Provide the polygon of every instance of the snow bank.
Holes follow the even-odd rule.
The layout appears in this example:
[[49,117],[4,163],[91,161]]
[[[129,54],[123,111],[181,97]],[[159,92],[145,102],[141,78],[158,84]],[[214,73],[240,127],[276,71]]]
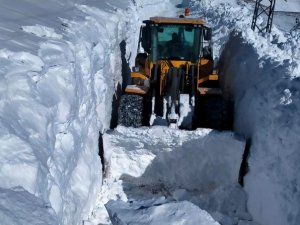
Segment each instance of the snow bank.
[[[236,111],[235,128],[238,132],[243,133],[252,139],[251,153],[249,160],[250,173],[246,176],[245,183],[245,188],[249,196],[248,207],[253,216],[262,224],[287,224],[296,225],[300,222],[299,205],[300,197],[299,192],[300,190],[297,184],[300,180],[298,175],[300,158],[298,146],[299,146],[299,139],[296,134],[300,131],[300,121],[298,115],[300,109],[298,91],[299,93],[299,78],[291,78],[292,74],[288,67],[291,64],[287,61],[277,62],[270,59],[263,58],[259,58],[252,46],[244,43],[240,37],[234,35],[227,44],[224,50],[226,59],[223,63],[235,67],[235,71],[224,69],[225,75],[231,76],[234,88],[234,94],[236,101]],[[251,73],[251,82],[245,81]],[[225,54],[232,51],[234,48],[234,54]],[[249,63],[243,65],[244,60]]]
[[[22,186],[27,192],[18,192],[20,204],[12,205],[10,216],[12,221],[8,224],[27,224],[27,221],[33,221],[29,224],[36,224],[37,217],[27,218],[31,215],[29,210],[40,205],[46,205],[49,209],[53,208],[52,219],[50,223],[47,218],[47,213],[41,214],[39,219],[44,220],[44,224],[77,224],[93,205],[92,199],[94,199],[101,184],[100,161],[97,156],[98,150],[97,144],[98,131],[104,122],[98,121],[96,109],[99,100],[92,94],[98,91],[92,83],[94,73],[81,70],[81,66],[91,67],[89,63],[81,59],[82,54],[77,49],[81,49],[86,53],[85,57],[90,58],[92,54],[92,49],[85,48],[84,43],[79,38],[73,37],[71,31],[80,35],[76,30],[75,24],[79,26],[88,22],[84,20],[78,20],[73,24],[63,25],[57,16],[69,16],[71,4],[59,4],[67,13],[59,12],[55,1],[48,2],[46,9],[32,0],[25,3],[20,1],[12,2],[7,1],[2,8],[3,12],[7,9],[22,15],[14,20],[7,15],[9,22],[4,25],[9,26],[13,30],[22,28],[22,40],[18,41],[12,37],[5,49],[0,49],[1,79],[0,90],[1,101],[0,105],[1,117],[0,121],[1,131],[0,140],[1,144],[0,159],[1,193],[7,193],[16,186]],[[24,195],[24,201],[28,199],[26,207],[28,211],[27,217],[22,214],[24,206],[21,195]],[[85,14],[79,10],[72,8],[71,14],[84,16]],[[33,196],[33,205],[29,204],[29,193]],[[10,195],[4,200],[8,205]],[[42,202],[34,205],[34,201]],[[49,21],[43,20],[44,15]],[[69,30],[64,30],[67,25]],[[41,20],[43,24],[37,24]],[[28,18],[29,13],[32,17]],[[42,212],[46,210],[41,208]],[[39,8],[38,12],[34,11]]]
[[217,53],[222,53],[220,61],[224,88],[228,96],[235,100],[235,130],[252,139],[252,145],[250,150],[249,165],[250,171],[245,178],[245,189],[248,195],[248,209],[254,219],[261,224],[268,225],[280,225],[284,224],[295,225],[300,223],[300,199],[299,178],[298,174],[300,170],[299,163],[300,156],[299,149],[299,139],[297,135],[300,130],[300,122],[298,114],[300,109],[299,98],[299,78],[300,72],[299,68],[300,62],[299,46],[300,42],[299,34],[294,32],[284,33],[273,27],[272,34],[262,37],[251,30],[250,26],[253,12],[248,10],[247,7],[237,4],[213,4],[216,1],[199,3],[192,1],[198,11],[195,15],[203,16],[209,21],[214,29],[214,35],[217,47]]

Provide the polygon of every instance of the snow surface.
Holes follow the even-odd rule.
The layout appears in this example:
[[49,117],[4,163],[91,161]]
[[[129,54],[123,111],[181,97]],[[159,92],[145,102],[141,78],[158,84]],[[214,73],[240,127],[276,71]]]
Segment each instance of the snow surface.
[[[94,224],[110,224],[108,216],[104,217],[104,204],[106,204],[113,224],[119,224],[114,222],[116,216],[122,222],[143,220],[145,225],[152,219],[152,210],[160,211],[156,208],[158,204],[172,211],[167,214],[176,214],[176,210],[171,207],[182,207],[178,213],[187,213],[186,205],[192,209],[201,212],[206,209],[214,219],[226,225],[237,224],[239,220],[251,220],[251,216],[246,211],[246,195],[238,183],[239,172],[245,145],[244,140],[235,136],[230,132],[219,132],[208,129],[201,129],[194,131],[186,131],[160,126],[155,126],[151,128],[128,128],[120,127],[103,135],[103,144],[105,151],[106,169],[102,193],[99,199],[98,205],[88,220]],[[188,217],[181,217],[183,224],[193,224],[192,221],[197,221],[196,224],[201,224],[202,216],[190,213]],[[172,222],[176,217],[171,220],[167,216],[162,224],[177,224]],[[144,212],[144,207],[149,208],[149,212]],[[121,200],[124,202],[115,202],[111,200]],[[191,201],[194,205],[189,204],[184,201]],[[130,214],[126,216],[124,210]]]
[[[183,204],[197,211],[205,209],[217,220],[224,224],[253,225],[253,220],[262,225],[298,225],[300,221],[299,135],[300,131],[299,109],[300,43],[299,30],[293,30],[295,18],[300,16],[300,0],[276,1],[274,24],[271,35],[260,35],[250,29],[254,5],[254,1],[230,0],[164,0],[106,0],[102,1],[90,0],[43,1],[27,0],[2,0],[0,4],[0,66],[0,214],[1,224],[82,224],[82,219],[88,217],[84,224],[97,224],[100,220],[104,224],[110,224],[107,213],[102,205],[112,199],[126,201],[131,197],[125,195],[122,181],[117,178],[112,180],[106,179],[102,182],[101,163],[98,154],[98,134],[109,128],[112,109],[111,104],[118,83],[122,83],[122,71],[133,64],[140,24],[142,20],[154,15],[177,16],[183,9],[176,9],[174,5],[183,6],[190,4],[193,17],[201,17],[209,21],[214,30],[214,53],[219,64],[225,90],[229,97],[235,99],[235,131],[252,140],[248,162],[250,170],[246,177],[244,190],[238,186],[226,186],[205,194],[182,185],[187,183],[182,178],[180,185],[173,190],[162,185],[141,188],[127,185],[137,197],[133,205],[140,204],[151,206],[148,215],[158,206],[154,202],[162,198],[161,203],[172,212],[183,213],[170,208]],[[133,176],[143,176],[150,163],[156,159],[154,152],[142,152],[137,166],[132,165]],[[161,174],[168,185],[173,184],[174,178]],[[227,204],[230,199],[234,199],[232,208]],[[124,151],[124,159],[133,157]],[[120,170],[108,170],[106,176]],[[245,190],[247,194],[247,210],[245,204]],[[196,184],[189,180],[189,184]]]

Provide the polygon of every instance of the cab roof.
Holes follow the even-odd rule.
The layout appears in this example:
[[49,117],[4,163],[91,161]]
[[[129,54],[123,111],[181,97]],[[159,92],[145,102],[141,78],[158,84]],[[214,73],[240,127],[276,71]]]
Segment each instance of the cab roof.
[[203,20],[198,18],[180,18],[162,17],[151,17],[150,20],[147,20],[143,22],[146,23],[163,24],[189,24],[198,25],[202,25],[206,24],[206,21]]

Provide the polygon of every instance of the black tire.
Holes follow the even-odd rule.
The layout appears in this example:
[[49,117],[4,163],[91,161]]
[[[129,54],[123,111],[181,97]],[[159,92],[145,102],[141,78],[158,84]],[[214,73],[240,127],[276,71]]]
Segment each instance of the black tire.
[[132,95],[126,94],[121,97],[118,113],[118,124],[121,125],[128,127],[135,127],[135,128],[139,127],[143,125],[143,107],[144,109],[143,97],[138,95]]
[[197,121],[198,127],[202,127],[215,129],[222,130],[232,130],[233,124],[233,115],[232,104],[228,101],[227,101],[220,96],[200,96],[197,100],[196,109]]

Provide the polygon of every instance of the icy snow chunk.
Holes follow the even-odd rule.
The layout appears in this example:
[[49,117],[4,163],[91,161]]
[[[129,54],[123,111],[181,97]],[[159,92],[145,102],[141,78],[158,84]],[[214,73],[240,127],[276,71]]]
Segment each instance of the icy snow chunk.
[[22,26],[22,30],[26,32],[31,33],[39,37],[44,37],[48,38],[61,39],[63,36],[59,34],[57,34],[53,28],[52,28],[37,24],[38,25],[32,26]]
[[[113,152],[107,151],[106,155],[110,158],[109,163],[109,167],[114,169],[113,173],[114,177],[120,177],[124,171],[130,171],[130,175],[137,177],[141,176],[144,172],[147,167],[152,161],[155,157],[155,155],[146,149],[144,147],[143,143],[137,138],[132,138],[127,140],[120,137],[126,146],[118,148],[116,144],[115,144],[117,140],[111,142],[111,136],[108,134],[104,134],[103,139],[106,150],[112,148],[116,150]],[[129,144],[132,148],[136,148],[137,150],[128,153],[126,148]],[[119,167],[113,167],[116,163]],[[110,156],[111,152],[113,155]]]
[[[189,104],[189,95],[187,94],[181,94],[180,97],[180,117],[177,125],[186,128],[190,129],[192,128],[192,124],[193,118],[192,116],[194,111],[194,107]],[[194,96],[192,99],[193,103],[195,100]]]
[[289,89],[285,89],[284,91],[284,95],[285,96],[281,97],[280,102],[280,104],[284,105],[288,105],[292,103],[292,98],[291,100],[292,95]]
[[126,203],[122,201],[118,200],[119,201],[109,201],[106,205],[106,207],[110,216],[111,220],[114,225],[133,224],[156,225],[160,224],[169,225],[219,225],[207,212],[201,209],[195,205],[187,201],[177,202],[173,202],[162,204],[147,205],[149,204],[142,205],[133,203]]

